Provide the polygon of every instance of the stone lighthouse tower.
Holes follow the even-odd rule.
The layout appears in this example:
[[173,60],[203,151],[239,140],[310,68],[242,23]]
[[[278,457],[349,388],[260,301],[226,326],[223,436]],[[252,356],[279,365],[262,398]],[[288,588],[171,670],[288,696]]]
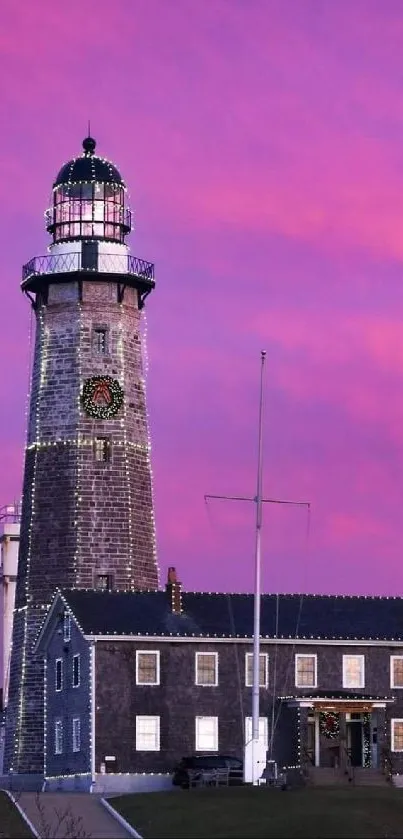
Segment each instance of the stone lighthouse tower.
[[145,299],[154,287],[153,265],[130,254],[126,239],[133,225],[125,184],[116,166],[96,154],[96,142],[89,136],[83,141],[83,153],[63,166],[54,182],[50,209],[46,213],[46,227],[52,238],[47,255],[33,258],[23,269],[22,289],[30,299],[36,315],[36,339],[31,388],[29,423],[26,453],[8,710],[6,721],[5,767],[19,773],[43,771],[43,678],[40,664],[31,658],[31,647],[56,587],[136,589],[158,587],[149,439],[142,359],[141,314]]

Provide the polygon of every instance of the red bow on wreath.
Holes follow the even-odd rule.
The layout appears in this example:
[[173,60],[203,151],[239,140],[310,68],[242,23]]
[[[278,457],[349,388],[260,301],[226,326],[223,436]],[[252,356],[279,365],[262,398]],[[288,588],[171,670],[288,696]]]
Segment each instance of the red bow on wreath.
[[108,385],[105,381],[101,381],[96,384],[93,393],[93,400],[95,403],[101,401],[99,400],[103,400],[107,405],[111,404],[112,400],[112,396]]

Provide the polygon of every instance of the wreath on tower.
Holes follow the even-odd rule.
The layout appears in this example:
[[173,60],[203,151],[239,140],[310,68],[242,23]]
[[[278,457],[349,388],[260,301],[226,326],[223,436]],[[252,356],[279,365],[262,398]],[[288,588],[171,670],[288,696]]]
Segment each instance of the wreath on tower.
[[82,402],[85,412],[90,416],[95,419],[103,420],[112,418],[116,416],[123,403],[124,397],[124,393],[123,389],[118,381],[107,375],[94,376],[86,380],[83,387],[82,398]]
[[333,739],[339,736],[340,729],[339,716],[337,713],[328,711],[330,712],[322,712],[320,715],[320,731],[322,735],[329,739]]

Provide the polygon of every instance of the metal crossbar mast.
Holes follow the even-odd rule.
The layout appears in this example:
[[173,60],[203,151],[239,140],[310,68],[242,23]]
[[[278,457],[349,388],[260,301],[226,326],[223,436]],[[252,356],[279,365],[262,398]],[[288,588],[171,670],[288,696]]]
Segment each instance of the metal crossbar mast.
[[[257,499],[255,495],[255,497],[234,496],[218,495],[206,494],[204,497],[205,501],[211,499],[255,502],[255,504]],[[285,504],[297,506],[302,506],[310,508],[310,502],[276,499],[270,499],[272,498],[264,499],[264,498],[260,500],[262,503]]]
[[252,502],[256,504],[255,572],[254,611],[253,650],[252,721],[252,781],[253,785],[258,785],[257,766],[257,760],[259,740],[260,694],[260,639],[261,589],[261,542],[262,520],[262,504],[267,503],[280,504],[306,507],[310,512],[310,502],[266,498],[262,498],[263,462],[263,397],[264,393],[263,382],[264,368],[266,357],[266,352],[261,350],[261,359],[258,449],[257,490],[255,497],[239,496],[234,496],[206,494],[204,498],[206,503],[209,499],[218,500]]

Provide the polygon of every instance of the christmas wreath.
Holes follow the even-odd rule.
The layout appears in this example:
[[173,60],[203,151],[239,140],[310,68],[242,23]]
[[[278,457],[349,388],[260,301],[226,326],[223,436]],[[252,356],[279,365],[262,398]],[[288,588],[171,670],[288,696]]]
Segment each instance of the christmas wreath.
[[123,389],[117,380],[107,375],[101,376],[94,376],[86,380],[83,387],[82,398],[82,402],[84,409],[88,415],[95,419],[109,419],[116,416],[123,403],[124,397],[124,393]]
[[337,738],[339,735],[340,728],[339,721],[339,715],[333,712],[323,712],[320,716],[320,731],[322,735],[330,739]]

